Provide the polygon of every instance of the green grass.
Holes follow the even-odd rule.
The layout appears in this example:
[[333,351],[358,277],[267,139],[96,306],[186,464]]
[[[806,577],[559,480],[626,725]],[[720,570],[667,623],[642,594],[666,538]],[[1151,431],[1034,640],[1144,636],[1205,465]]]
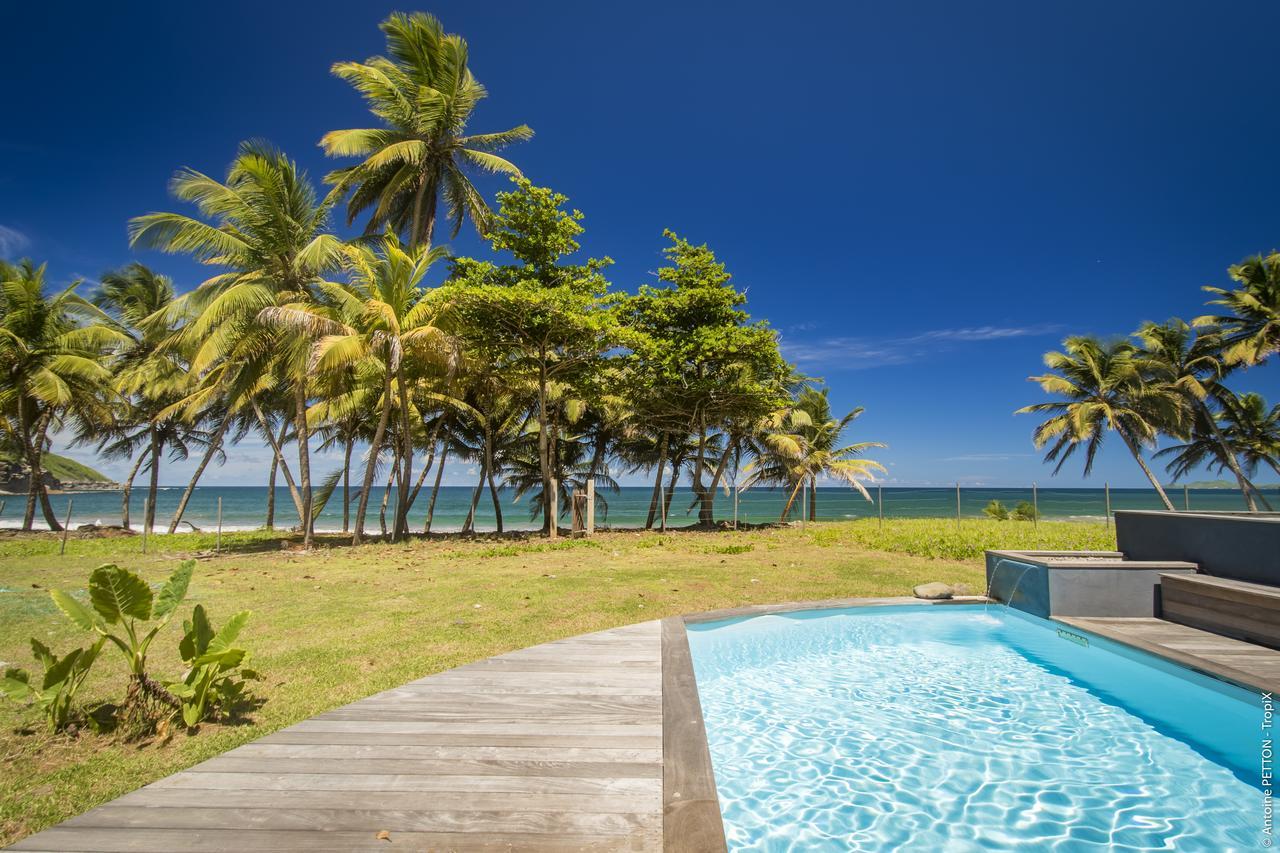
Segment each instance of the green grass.
[[[185,555],[201,556],[183,614],[201,602],[218,624],[240,608],[254,613],[241,639],[266,679],[256,689],[265,702],[247,726],[206,725],[200,734],[139,746],[88,733],[78,738],[46,735],[31,711],[0,699],[0,846],[152,781],[316,713],[462,663],[541,642],[661,616],[748,604],[852,596],[909,595],[914,584],[935,580],[982,589],[981,546],[1103,547],[1109,544],[1102,525],[1026,524],[966,521],[959,534],[944,521],[888,521],[882,533],[873,520],[718,533],[609,533],[587,540],[550,542],[525,538],[463,540],[444,538],[350,548],[329,537],[304,554],[286,534],[238,533],[223,536],[224,553],[213,557],[214,536],[201,533],[152,538],[143,556],[140,537],[70,539],[65,557],[58,557],[58,537],[50,534],[0,538],[0,662],[30,666],[29,638],[36,636],[61,654],[86,639],[53,608],[48,588],[84,589],[90,569],[108,561],[119,562],[158,584]],[[120,657],[107,648],[81,694],[86,701],[120,697],[124,686]],[[176,676],[179,625],[170,625],[157,641],[150,661],[154,675]],[[927,558],[955,554],[964,560]]]

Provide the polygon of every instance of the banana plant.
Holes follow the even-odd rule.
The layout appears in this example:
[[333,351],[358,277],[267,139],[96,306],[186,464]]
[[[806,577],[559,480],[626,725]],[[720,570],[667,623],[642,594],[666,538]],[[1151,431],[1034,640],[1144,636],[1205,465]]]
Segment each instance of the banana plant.
[[180,656],[189,667],[181,681],[168,684],[168,690],[180,701],[183,723],[192,729],[210,714],[228,711],[245,695],[245,680],[258,680],[258,674],[249,669],[239,669],[247,656],[247,651],[232,645],[251,615],[249,610],[237,613],[217,632],[202,605],[196,605],[191,620],[184,620],[184,635],[179,645]]
[[9,668],[0,679],[0,692],[16,701],[31,701],[45,716],[51,731],[59,731],[67,727],[72,717],[76,694],[106,640],[101,637],[86,648],[77,648],[60,659],[36,638],[31,640],[33,655],[45,669],[37,687],[32,681],[31,673],[19,668]]
[[155,594],[144,580],[134,573],[113,564],[103,565],[91,574],[89,582],[90,608],[64,590],[52,590],[51,595],[58,608],[81,629],[95,632],[118,648],[127,660],[134,683],[130,693],[140,689],[152,695],[156,694],[155,686],[146,673],[147,653],[157,634],[166,626],[185,597],[195,565],[193,559],[182,562]]

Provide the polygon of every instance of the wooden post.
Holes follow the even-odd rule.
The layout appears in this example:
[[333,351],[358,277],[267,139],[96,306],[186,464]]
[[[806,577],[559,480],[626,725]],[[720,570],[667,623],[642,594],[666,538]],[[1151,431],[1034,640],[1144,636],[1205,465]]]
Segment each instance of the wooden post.
[[1184,511],[1189,511],[1189,486],[1186,484],[1184,484]]
[[587,506],[586,509],[586,535],[590,536],[594,534],[595,524],[595,482],[593,478],[587,480],[586,485]]
[[736,532],[738,528],[739,508],[739,493],[738,484],[735,480],[733,484],[733,509],[734,513],[733,524],[733,528]]
[[801,486],[802,492],[802,512],[800,522],[801,529],[804,529],[808,513],[807,509],[808,503],[808,485],[806,483]]
[[549,522],[549,537],[556,540],[558,533],[558,519],[559,511],[558,488],[558,481],[553,477],[550,482],[551,488],[551,510]]
[[73,502],[73,498],[68,496],[68,506],[63,528],[61,542],[60,555],[64,555],[67,541],[69,533]]
[[878,504],[879,528],[883,529],[884,514],[883,507],[883,489],[882,485],[877,487]]
[[217,528],[215,549],[215,553],[220,553],[221,538],[222,532],[222,498],[220,495],[217,499]]
[[6,503],[4,500],[0,500],[0,516],[2,516]]
[[961,523],[961,492],[960,485],[957,481],[956,488],[956,513],[957,527],[959,530]]
[[149,495],[144,499],[143,516],[144,522],[142,526],[142,553],[146,555],[147,551],[148,532],[149,526],[145,522],[152,497]]
[[1032,490],[1033,504],[1033,527],[1038,528],[1038,489],[1037,484],[1033,482]]
[[1106,526],[1110,527],[1111,505],[1109,487],[1109,483],[1104,482],[1105,508],[1105,522]]

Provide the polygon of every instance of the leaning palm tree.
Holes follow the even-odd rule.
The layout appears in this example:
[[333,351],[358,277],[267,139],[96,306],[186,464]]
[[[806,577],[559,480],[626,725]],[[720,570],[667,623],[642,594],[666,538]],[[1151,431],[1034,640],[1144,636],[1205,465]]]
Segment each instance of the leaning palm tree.
[[43,458],[51,433],[64,426],[98,424],[109,421],[112,402],[111,375],[103,363],[107,351],[121,342],[123,336],[106,314],[76,293],[79,281],[54,293],[46,293],[45,268],[26,260],[16,265],[0,261],[0,409],[8,442],[18,447],[28,467],[29,485],[22,530],[32,529],[37,502],[50,529],[61,530],[50,504],[44,479]]
[[[373,434],[354,525],[353,545],[362,542],[370,493],[393,410],[399,417],[398,446],[392,447],[400,487],[394,532],[397,537],[407,532],[409,485],[412,481],[413,438],[410,380],[414,367],[406,362],[414,358],[449,365],[454,355],[452,339],[434,325],[439,305],[430,299],[422,283],[432,264],[448,254],[441,248],[420,247],[407,249],[390,233],[373,245],[349,245],[343,248],[343,259],[350,276],[349,284],[322,284],[325,304],[317,306],[289,306],[268,309],[266,314],[274,324],[303,330],[317,340],[309,364],[319,374],[354,372],[377,384],[378,420]],[[343,406],[335,404],[333,415],[341,417]]]
[[1215,456],[1235,477],[1249,511],[1257,511],[1256,488],[1243,471],[1219,424],[1210,404],[1232,395],[1220,381],[1227,369],[1220,357],[1224,347],[1218,335],[1210,331],[1197,335],[1185,321],[1173,317],[1164,324],[1144,323],[1134,335],[1142,346],[1139,357],[1148,381],[1162,383],[1181,400],[1188,410],[1193,424],[1218,443]]
[[[1189,438],[1183,443],[1165,447],[1153,455],[1157,458],[1170,457],[1166,470],[1175,480],[1179,479],[1202,467],[1220,473],[1228,469],[1225,456],[1229,454],[1242,460],[1240,467],[1252,474],[1256,469],[1258,460],[1251,457],[1250,449],[1237,430],[1233,429],[1225,410],[1207,415],[1199,412],[1195,413]],[[1254,486],[1257,500],[1268,511],[1272,510],[1270,503],[1262,492]],[[1212,426],[1205,423],[1206,417],[1214,417],[1216,421]],[[1251,512],[1255,509],[1251,501]]]
[[1259,364],[1280,350],[1280,253],[1274,252],[1265,256],[1255,256],[1229,268],[1229,276],[1240,285],[1235,291],[1208,286],[1203,289],[1217,297],[1207,304],[1226,308],[1229,312],[1196,318],[1196,325],[1211,325],[1218,331],[1224,342],[1224,357],[1228,365],[1249,366]]
[[438,19],[422,12],[410,14],[395,13],[381,24],[390,56],[334,64],[332,71],[359,91],[383,127],[337,130],[327,133],[319,143],[329,156],[363,158],[359,164],[335,170],[325,179],[334,186],[333,197],[347,197],[348,224],[372,207],[365,231],[369,235],[389,228],[403,235],[411,246],[432,243],[441,196],[455,236],[468,217],[482,234],[488,231],[491,210],[466,173],[472,171],[520,175],[518,168],[494,152],[533,135],[525,124],[499,133],[466,135],[466,126],[476,106],[488,93],[469,71],[467,43],[458,35],[445,33]]
[[1221,419],[1229,440],[1240,449],[1240,456],[1246,471],[1251,474],[1261,465],[1267,465],[1275,474],[1280,474],[1280,403],[1268,408],[1265,399],[1257,393],[1249,392],[1238,396],[1223,408]]
[[1043,359],[1051,372],[1029,378],[1047,392],[1066,399],[1022,407],[1015,414],[1048,413],[1053,415],[1037,427],[1033,435],[1036,448],[1052,444],[1044,461],[1056,461],[1055,476],[1079,447],[1085,446],[1084,475],[1088,476],[1109,429],[1119,435],[1169,511],[1175,508],[1143,457],[1142,446],[1154,446],[1161,432],[1182,435],[1184,410],[1180,396],[1164,385],[1144,383],[1137,347],[1125,340],[1106,343],[1089,336],[1074,336],[1064,340],[1064,352],[1048,352]]
[[[144,442],[139,460],[146,457],[150,479],[144,526],[149,531],[154,527],[160,463],[166,452],[172,451],[177,458],[185,458],[188,451],[184,425],[170,407],[189,392],[190,378],[185,357],[180,348],[169,344],[180,328],[181,317],[171,309],[175,298],[175,291],[171,280],[136,262],[104,275],[93,301],[115,320],[126,339],[113,353],[111,366],[117,394],[127,403],[126,416],[118,421],[123,441],[102,440],[100,444],[111,444],[118,451],[141,438]],[[128,497],[136,467],[124,489],[123,524],[128,527]]]
[[809,520],[816,520],[816,484],[820,476],[845,481],[868,501],[872,498],[861,481],[874,479],[875,474],[888,471],[880,463],[858,457],[869,448],[887,446],[878,442],[861,442],[840,447],[840,440],[846,429],[864,410],[859,406],[838,419],[832,415],[827,390],[806,387],[797,394],[792,405],[769,418],[755,444],[756,457],[743,469],[747,476],[740,488],[744,490],[758,484],[780,485],[791,489],[780,518],[786,520],[802,489],[809,489]]
[[303,308],[313,303],[322,274],[336,266],[342,242],[325,231],[330,204],[319,200],[305,173],[288,157],[264,141],[243,142],[224,183],[190,169],[176,174],[170,188],[175,197],[195,204],[203,220],[175,213],[152,213],[130,220],[131,245],[193,255],[197,261],[225,269],[175,303],[193,316],[182,332],[182,340],[192,345],[191,371],[202,380],[195,398],[211,404],[221,397],[231,415],[258,394],[276,386],[287,392],[297,445],[304,546],[309,547],[313,536],[312,490],[307,419],[312,339],[302,332],[265,321],[266,309]]

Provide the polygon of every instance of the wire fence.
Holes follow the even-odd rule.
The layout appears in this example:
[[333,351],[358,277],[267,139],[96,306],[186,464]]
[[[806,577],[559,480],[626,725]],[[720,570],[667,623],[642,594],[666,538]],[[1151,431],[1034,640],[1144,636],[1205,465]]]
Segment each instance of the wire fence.
[[[993,500],[1011,513],[1021,505],[1031,508],[1028,517],[1041,520],[1108,522],[1116,510],[1165,508],[1153,489],[1045,488],[1030,484],[1023,488],[966,486],[893,487],[870,485],[870,501],[852,489],[827,487],[796,492],[774,488],[716,491],[712,516],[717,523],[748,525],[784,521],[794,522],[910,518],[984,518]],[[700,502],[686,485],[667,492],[665,485],[656,496],[651,487],[630,486],[617,491],[599,490],[596,496],[596,529],[677,528],[699,522]],[[211,532],[258,529],[265,525],[268,500],[266,487],[209,487],[196,488],[178,530]],[[50,495],[54,515],[70,529],[120,526],[123,520],[121,493],[108,491]],[[1176,509],[1185,511],[1244,512],[1247,506],[1239,490],[1174,487],[1167,492]],[[472,487],[443,487],[433,507],[430,529],[435,533],[463,530],[475,495]],[[500,507],[504,530],[538,529],[542,519],[531,511],[530,496],[517,500],[510,490],[500,490]],[[393,517],[397,493],[377,488],[370,496],[366,529],[376,533]],[[156,493],[156,532],[166,532],[184,490],[164,487]],[[294,528],[299,520],[288,490],[282,487],[275,494],[274,521],[276,528]],[[484,533],[497,529],[497,514],[487,489],[477,499],[473,529]],[[318,531],[341,531],[344,527],[342,499],[335,495],[315,519]],[[0,498],[0,527],[12,528],[21,525],[26,496]],[[141,530],[150,494],[143,488],[133,493],[129,510],[131,529]],[[416,533],[425,530],[430,494],[424,489],[410,511],[410,526]],[[1272,487],[1262,490],[1270,507],[1280,507],[1280,488]],[[560,527],[569,527],[570,502],[562,501]],[[354,497],[344,516],[348,530],[354,522]],[[36,511],[37,527],[43,526],[43,514]]]

